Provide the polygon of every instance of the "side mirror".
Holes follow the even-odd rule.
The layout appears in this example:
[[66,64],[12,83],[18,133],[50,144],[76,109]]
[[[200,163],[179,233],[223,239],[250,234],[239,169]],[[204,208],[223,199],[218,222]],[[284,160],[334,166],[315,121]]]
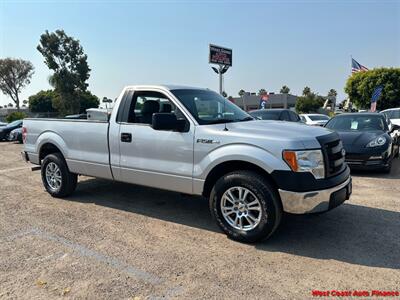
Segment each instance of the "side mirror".
[[396,124],[392,124],[391,131],[392,132],[397,131],[395,130],[400,130],[400,126]]
[[177,119],[175,114],[173,113],[154,113],[152,116],[152,128],[155,130],[172,130],[181,132],[186,130],[185,129],[186,125],[186,121],[184,120],[179,120]]

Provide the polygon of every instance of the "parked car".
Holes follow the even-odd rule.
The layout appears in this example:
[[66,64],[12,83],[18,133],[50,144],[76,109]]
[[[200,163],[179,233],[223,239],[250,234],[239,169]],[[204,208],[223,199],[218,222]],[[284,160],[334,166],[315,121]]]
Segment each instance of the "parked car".
[[0,122],[0,127],[5,126],[9,123]]
[[300,114],[300,117],[303,122],[304,123],[308,125],[319,126],[324,126],[330,119],[327,115],[321,114]]
[[398,125],[393,125],[390,131],[386,118],[383,114],[373,113],[350,113],[336,116],[329,121],[325,127],[335,131],[339,134],[346,152],[346,162],[353,168],[382,169],[387,172],[390,172],[393,158],[399,155],[399,140],[392,132],[400,128]]
[[297,122],[301,122],[299,115],[295,112],[289,109],[262,109],[258,110],[250,111],[249,114],[254,117],[258,119],[265,120],[277,120],[282,121]]
[[0,127],[0,141],[4,140],[8,140],[10,132],[15,129],[18,128],[22,127],[23,120],[17,120],[10,123],[5,126]]
[[301,214],[327,211],[343,203],[351,194],[351,179],[349,169],[345,163],[338,134],[321,127],[302,126],[288,122],[258,121],[216,92],[206,89],[172,86],[132,86],[124,89],[116,102],[109,121],[34,119],[24,119],[24,159],[41,166],[42,181],[47,192],[54,197],[66,197],[75,190],[79,174],[136,184],[188,194],[199,195],[209,198],[211,214],[223,231],[233,239],[246,242],[253,242],[270,236],[279,225],[283,212]]
[[11,131],[8,138],[9,141],[17,141],[21,143],[23,143],[22,134],[22,128],[20,127],[21,128],[17,128]]
[[[400,108],[391,108],[393,109],[388,109],[381,111],[390,121],[389,127],[392,125],[396,125],[400,126]],[[400,135],[400,132],[398,132],[398,135]]]

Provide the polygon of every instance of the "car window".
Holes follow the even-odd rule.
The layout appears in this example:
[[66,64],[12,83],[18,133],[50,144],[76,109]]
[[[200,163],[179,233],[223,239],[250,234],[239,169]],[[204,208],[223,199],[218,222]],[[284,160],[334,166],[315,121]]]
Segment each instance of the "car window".
[[306,118],[304,116],[300,116],[301,120],[304,122],[306,122]]
[[290,121],[289,113],[286,111],[282,111],[282,113],[280,119],[280,120],[285,121]]
[[261,110],[263,111],[250,112],[250,115],[254,117],[258,117],[262,119],[263,120],[279,120],[280,115],[281,111],[267,110]]
[[168,98],[168,97],[161,93],[152,91],[139,91],[134,93],[131,104],[129,110],[127,122],[130,123],[145,124],[152,125],[152,117],[154,113],[173,113],[180,119],[184,118],[183,116],[172,102]]
[[233,103],[215,92],[209,90],[195,89],[177,89],[171,91],[180,101],[197,121],[201,125],[214,124],[224,122],[233,122],[253,120],[248,114]]
[[14,121],[6,125],[7,127],[11,127],[18,126],[21,124],[22,124],[22,120],[17,120],[15,121]]
[[400,119],[400,109],[395,109],[397,110],[391,110],[383,112],[389,119]]
[[324,115],[309,115],[309,118],[313,121],[328,120],[329,120],[329,117]]
[[294,112],[293,111],[289,111],[290,119],[290,120],[294,122],[298,122],[300,119],[298,115]]
[[378,115],[374,116],[368,115],[360,116],[362,115],[348,115],[344,116],[342,115],[332,119],[327,123],[326,127],[330,129],[342,131],[372,131],[376,130],[383,131],[387,130],[387,125],[384,117]]

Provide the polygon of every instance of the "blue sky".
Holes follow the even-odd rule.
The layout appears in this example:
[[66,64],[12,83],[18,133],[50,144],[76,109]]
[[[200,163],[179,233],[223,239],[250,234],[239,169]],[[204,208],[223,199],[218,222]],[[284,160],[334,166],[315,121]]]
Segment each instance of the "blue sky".
[[[115,98],[124,85],[148,83],[170,83],[208,87],[218,91],[218,78],[208,64],[208,43],[225,46],[233,49],[233,66],[225,75],[225,90],[229,95],[237,96],[238,90],[257,91],[261,88],[276,92],[286,83],[294,94],[300,94],[306,84],[323,96],[332,87],[338,91],[340,101],[346,96],[343,89],[346,80],[350,73],[350,55],[369,68],[384,66],[400,67],[400,1],[200,1],[57,1],[42,2],[1,0],[0,5],[0,57],[16,57],[29,60],[35,65],[35,73],[29,86],[23,90],[21,100],[41,90],[50,88],[47,77],[51,74],[44,62],[42,56],[36,49],[41,34],[46,30],[64,29],[67,34],[79,39],[88,57],[88,62],[92,70],[88,88],[99,97]],[[0,94],[0,106],[12,101],[2,94]]]

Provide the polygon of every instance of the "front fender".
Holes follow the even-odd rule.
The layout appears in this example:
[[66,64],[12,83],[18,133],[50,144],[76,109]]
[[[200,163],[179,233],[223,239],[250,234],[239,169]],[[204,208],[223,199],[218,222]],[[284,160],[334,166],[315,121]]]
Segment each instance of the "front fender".
[[205,180],[210,171],[216,166],[222,163],[230,161],[242,161],[254,164],[260,167],[269,173],[275,170],[291,170],[282,159],[275,156],[271,153],[262,148],[253,145],[245,144],[230,144],[217,147],[202,157],[197,157],[195,152],[195,160],[193,177],[201,180]]

